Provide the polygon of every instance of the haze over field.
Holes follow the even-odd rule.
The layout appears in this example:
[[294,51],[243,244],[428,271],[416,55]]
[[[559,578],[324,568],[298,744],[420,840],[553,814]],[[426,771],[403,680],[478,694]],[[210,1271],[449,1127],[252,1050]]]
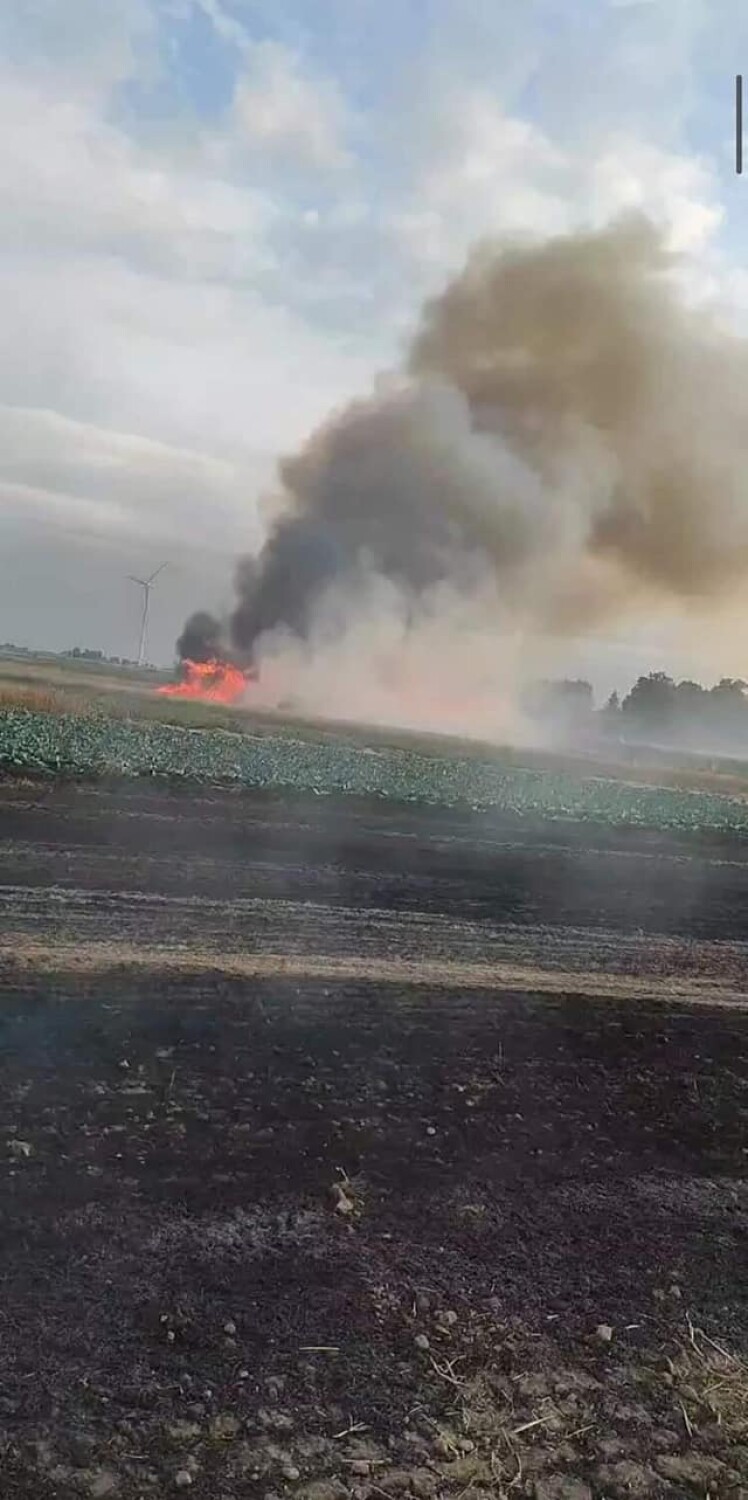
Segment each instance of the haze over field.
[[[185,616],[198,604],[219,620],[220,645],[262,657],[261,695],[324,711],[490,731],[512,727],[518,685],[541,673],[591,676],[600,695],[655,666],[706,680],[745,673],[744,335],[748,286],[739,264],[747,194],[732,165],[732,83],[748,21],[734,0],[595,4],[514,3],[493,17],[469,2],[309,7],[295,0],[279,14],[255,0],[77,1],[62,24],[55,0],[0,17],[0,77],[5,118],[0,178],[8,210],[0,239],[5,357],[0,362],[0,637],[38,645],[78,643],[132,656],[137,642],[139,598],[125,576],[172,561],[154,593],[149,655],[168,662]],[[237,600],[231,585],[238,557],[246,557]]]

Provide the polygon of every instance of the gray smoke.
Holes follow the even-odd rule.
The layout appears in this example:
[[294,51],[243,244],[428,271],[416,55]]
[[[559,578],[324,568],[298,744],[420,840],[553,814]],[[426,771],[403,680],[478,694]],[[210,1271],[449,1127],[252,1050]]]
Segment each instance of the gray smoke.
[[361,580],[374,575],[396,586],[409,613],[444,586],[465,596],[489,575],[505,615],[538,633],[593,629],[614,612],[652,594],[683,599],[713,597],[748,569],[748,514],[745,477],[748,454],[748,360],[745,343],[720,332],[706,314],[687,309],[678,292],[674,263],[652,225],[637,216],[598,232],[560,237],[538,246],[478,248],[461,274],[424,309],[403,376],[380,384],[372,396],[334,415],[279,469],[286,506],[258,557],[241,561],[236,574],[236,604],[225,626],[208,616],[193,616],[179,641],[180,655],[223,652],[248,664],[261,637],[280,628],[303,640],[308,637],[326,595],[342,589],[353,614]]

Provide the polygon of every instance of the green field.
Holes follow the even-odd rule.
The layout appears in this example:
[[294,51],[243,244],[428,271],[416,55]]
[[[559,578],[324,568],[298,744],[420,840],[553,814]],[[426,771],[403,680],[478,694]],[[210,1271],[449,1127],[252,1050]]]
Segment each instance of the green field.
[[677,829],[748,830],[748,801],[738,796],[642,784],[565,770],[542,769],[518,763],[518,752],[463,755],[440,746],[438,754],[392,745],[368,745],[339,737],[295,738],[292,734],[233,732],[223,729],[198,729],[92,713],[81,715],[37,712],[24,708],[6,708],[0,715],[0,767],[7,772],[39,772],[56,775],[150,777],[253,788],[309,790],[322,795],[362,795],[448,806],[500,809],[519,814]]

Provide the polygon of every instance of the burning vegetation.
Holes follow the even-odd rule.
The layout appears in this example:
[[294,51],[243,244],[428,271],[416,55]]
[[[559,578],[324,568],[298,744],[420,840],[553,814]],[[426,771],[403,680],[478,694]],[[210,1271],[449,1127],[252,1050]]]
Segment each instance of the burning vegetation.
[[192,699],[225,704],[233,704],[241,698],[252,679],[252,674],[230,663],[217,659],[198,661],[184,659],[182,663],[182,678],[178,682],[157,688],[158,693],[168,697]]

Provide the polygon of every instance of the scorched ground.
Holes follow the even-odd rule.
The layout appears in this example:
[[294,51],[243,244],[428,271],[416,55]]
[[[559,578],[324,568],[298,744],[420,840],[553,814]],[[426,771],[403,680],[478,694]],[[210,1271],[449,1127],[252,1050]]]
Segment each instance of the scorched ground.
[[322,1500],[530,1495],[549,1500],[628,1495],[744,1496],[748,1487],[746,1260],[746,843],[676,841],[662,836],[330,801],[118,787],[46,787],[7,781],[2,789],[3,981],[0,1489],[4,1497],[159,1496],[183,1491],[212,1500],[249,1496]]

